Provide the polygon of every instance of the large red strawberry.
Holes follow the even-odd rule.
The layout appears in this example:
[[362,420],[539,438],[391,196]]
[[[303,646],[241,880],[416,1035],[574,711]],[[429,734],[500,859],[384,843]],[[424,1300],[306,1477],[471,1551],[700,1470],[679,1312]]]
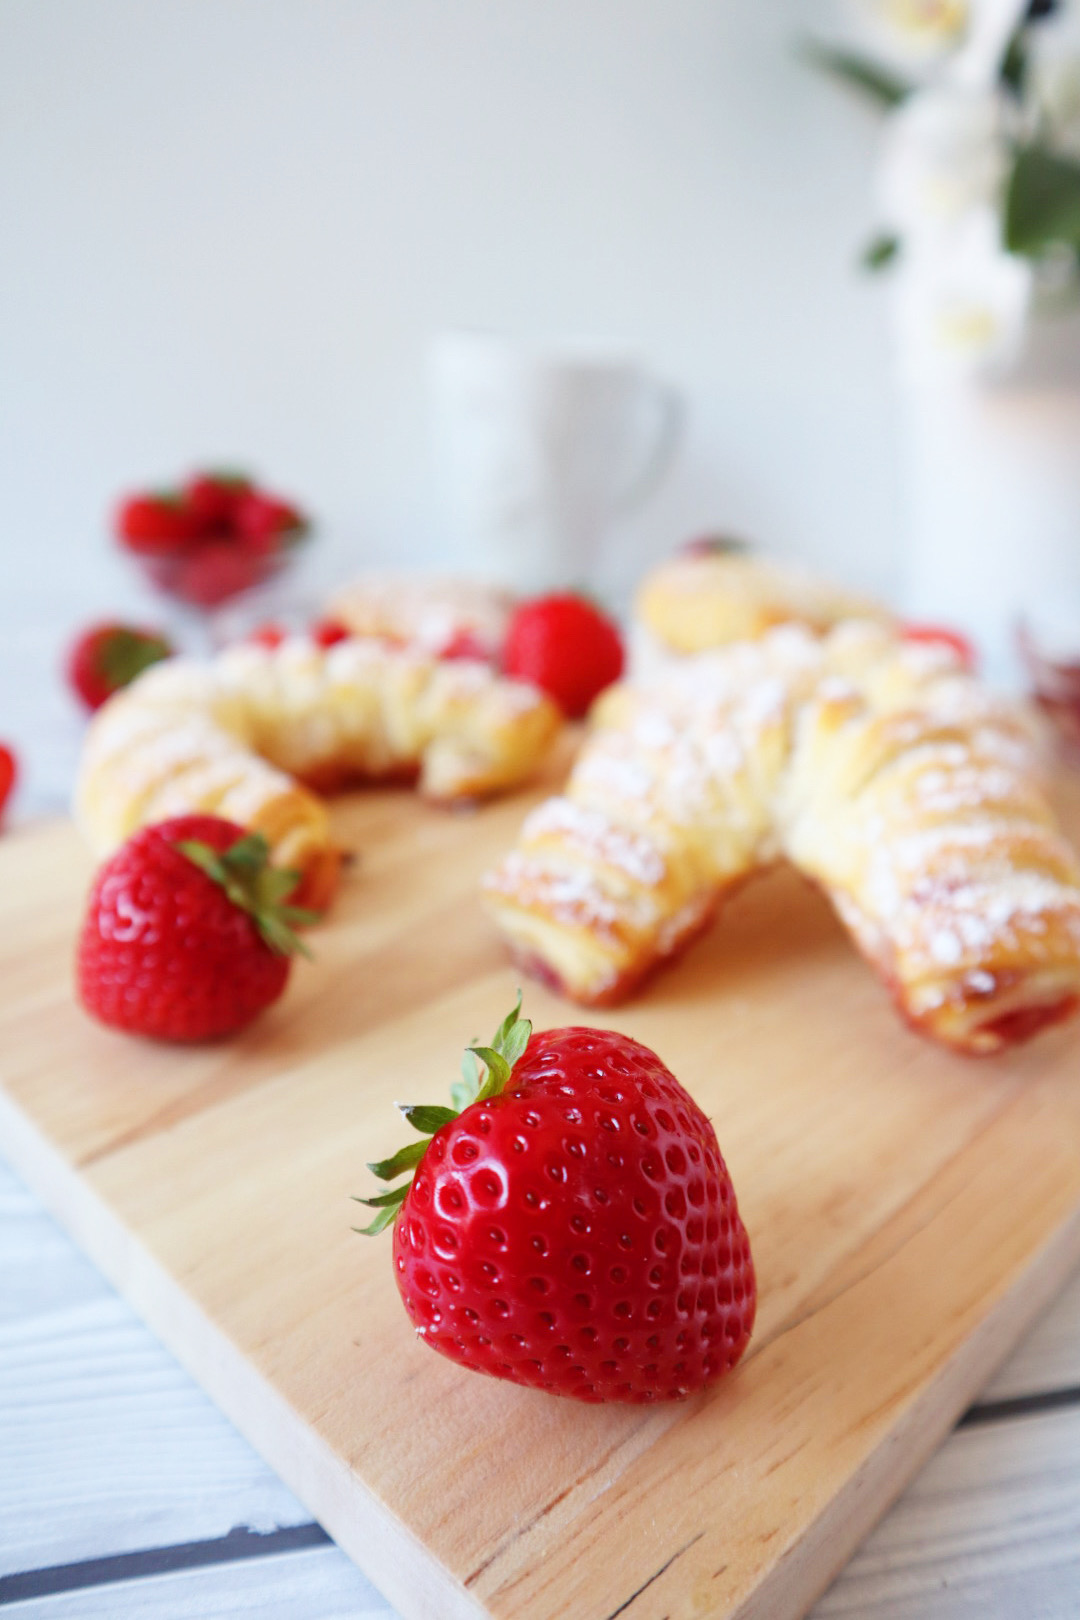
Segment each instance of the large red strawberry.
[[77,952],[77,989],[83,1005],[104,1023],[135,1033],[176,1041],[210,1040],[239,1030],[282,994],[289,976],[291,952],[302,948],[291,926],[315,917],[283,902],[297,886],[298,874],[269,866],[267,840],[217,816],[188,815],[145,827],[131,838],[100,868],[92,889]]
[[[412,1180],[363,1202],[378,1210],[369,1234],[394,1222],[394,1268],[399,1291],[421,1338],[450,1358],[475,1370],[588,1401],[645,1402],[689,1396],[733,1367],[748,1343],[755,1315],[756,1285],[749,1244],[712,1124],[657,1056],[643,1045],[613,1031],[573,1027],[532,1035],[530,1022],[519,1017],[520,999],[489,1047],[472,1048],[452,1094],[456,1108],[402,1107],[408,1121],[426,1136],[369,1169],[386,1181],[413,1170]],[[487,1069],[481,1085],[477,1058]]]
[[623,645],[617,626],[589,601],[572,593],[557,593],[522,604],[511,617],[504,644],[503,667],[508,674],[530,681],[553,697],[569,718],[582,717],[598,694],[621,675],[624,663]]
[[156,632],[116,623],[107,623],[92,627],[81,633],[69,650],[67,657],[67,674],[71,686],[88,708],[95,709],[116,691],[130,682],[152,664],[170,656],[173,649],[165,637]]
[[16,757],[11,748],[4,744],[0,744],[0,816],[1,818],[14,787],[18,773]]

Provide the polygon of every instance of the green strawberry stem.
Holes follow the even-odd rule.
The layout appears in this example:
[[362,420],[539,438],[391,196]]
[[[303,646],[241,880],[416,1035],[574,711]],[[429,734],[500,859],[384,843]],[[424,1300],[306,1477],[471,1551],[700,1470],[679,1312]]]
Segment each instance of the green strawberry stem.
[[471,1045],[462,1056],[461,1079],[450,1086],[453,1106],[397,1104],[405,1119],[421,1134],[418,1140],[406,1144],[389,1158],[368,1164],[367,1168],[380,1180],[391,1181],[408,1171],[405,1182],[367,1199],[358,1197],[353,1200],[377,1211],[368,1227],[353,1229],[362,1235],[375,1236],[392,1224],[409,1191],[415,1170],[422,1160],[436,1130],[453,1121],[472,1104],[499,1096],[510,1080],[515,1064],[524,1052],[532,1032],[531,1020],[521,1018],[522,994],[519,989],[515,1006],[501,1023],[489,1046]]
[[174,847],[223,889],[231,902],[251,916],[261,936],[270,949],[279,955],[302,954],[311,959],[311,952],[295,932],[293,925],[307,926],[320,921],[320,913],[285,904],[285,897],[295,889],[300,880],[298,871],[270,866],[270,847],[263,834],[247,833],[221,854],[200,840],[179,840]]
[[113,689],[126,686],[153,664],[171,656],[173,649],[164,637],[124,627],[116,627],[100,645],[97,657],[99,671]]

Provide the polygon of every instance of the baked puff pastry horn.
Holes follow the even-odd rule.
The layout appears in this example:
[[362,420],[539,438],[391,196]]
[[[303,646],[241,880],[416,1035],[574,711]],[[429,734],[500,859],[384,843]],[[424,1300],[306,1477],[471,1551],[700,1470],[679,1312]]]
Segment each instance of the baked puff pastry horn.
[[984,691],[944,649],[912,646],[884,627],[848,622],[820,638],[792,625],[691,661],[652,686],[618,686],[600,700],[595,727],[561,796],[547,801],[527,819],[518,845],[485,880],[486,902],[519,959],[575,1000],[594,1005],[618,1001],[707,922],[728,890],[778,857],[786,857],[829,895],[856,943],[884,979],[904,1017],[919,1030],[964,1053],[993,1053],[1072,1013],[1080,1001],[1080,862],[1057,829],[1038,781],[1034,741],[1024,714]]
[[369,642],[346,641],[325,650],[303,640],[291,640],[274,649],[251,645],[232,647],[205,664],[175,658],[151,668],[99,710],[88,731],[76,794],[76,816],[96,853],[105,855],[143,824],[190,812],[215,813],[266,835],[275,864],[302,872],[304,903],[323,906],[336,886],[339,860],[320,793],[361,779],[417,779],[420,792],[432,801],[466,801],[516,786],[536,769],[561,724],[557,708],[534,687],[499,677],[486,664],[464,661],[443,662]]

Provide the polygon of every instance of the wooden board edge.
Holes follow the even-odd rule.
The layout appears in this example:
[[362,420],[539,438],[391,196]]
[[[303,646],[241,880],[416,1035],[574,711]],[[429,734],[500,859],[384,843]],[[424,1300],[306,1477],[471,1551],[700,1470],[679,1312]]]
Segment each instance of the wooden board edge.
[[233,1343],[212,1321],[0,1087],[0,1145],[15,1171],[155,1335],[382,1594],[406,1620],[490,1620],[490,1614],[386,1506],[352,1474]]
[[1013,1283],[926,1385],[916,1394],[883,1443],[869,1455],[749,1597],[732,1614],[729,1620],[803,1620],[858,1548],[956,1426],[966,1408],[1007,1359],[1031,1324],[1052,1302],[1056,1291],[1080,1262],[1080,1212],[1079,1208],[1053,1232]]

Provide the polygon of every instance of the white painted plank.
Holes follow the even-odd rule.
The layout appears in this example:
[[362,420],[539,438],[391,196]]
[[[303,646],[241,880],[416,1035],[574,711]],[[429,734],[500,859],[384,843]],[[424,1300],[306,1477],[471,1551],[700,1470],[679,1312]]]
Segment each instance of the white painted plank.
[[813,1620],[855,1615],[861,1620],[1030,1620],[1075,1620],[1080,1611],[1080,1408],[959,1429],[911,1485],[812,1612]]
[[[813,1611],[811,1620],[977,1620],[1076,1620],[1080,1600],[1080,1411],[961,1430],[947,1443]],[[337,1549],[325,1548],[231,1565],[183,1572],[18,1603],[4,1609],[8,1620],[224,1620],[230,1616],[287,1616],[295,1620],[392,1620],[392,1612]]]
[[1080,1270],[1062,1290],[1056,1302],[1037,1324],[979,1397],[984,1402],[1071,1387],[1080,1387]]
[[287,1620],[394,1620],[394,1614],[350,1560],[334,1546],[209,1568],[189,1570],[15,1603],[3,1609],[5,1620]]
[[240,1523],[260,1530],[305,1522],[311,1516],[230,1425],[5,1168],[0,1171],[0,1499],[0,1574],[143,1548],[220,1537]]

